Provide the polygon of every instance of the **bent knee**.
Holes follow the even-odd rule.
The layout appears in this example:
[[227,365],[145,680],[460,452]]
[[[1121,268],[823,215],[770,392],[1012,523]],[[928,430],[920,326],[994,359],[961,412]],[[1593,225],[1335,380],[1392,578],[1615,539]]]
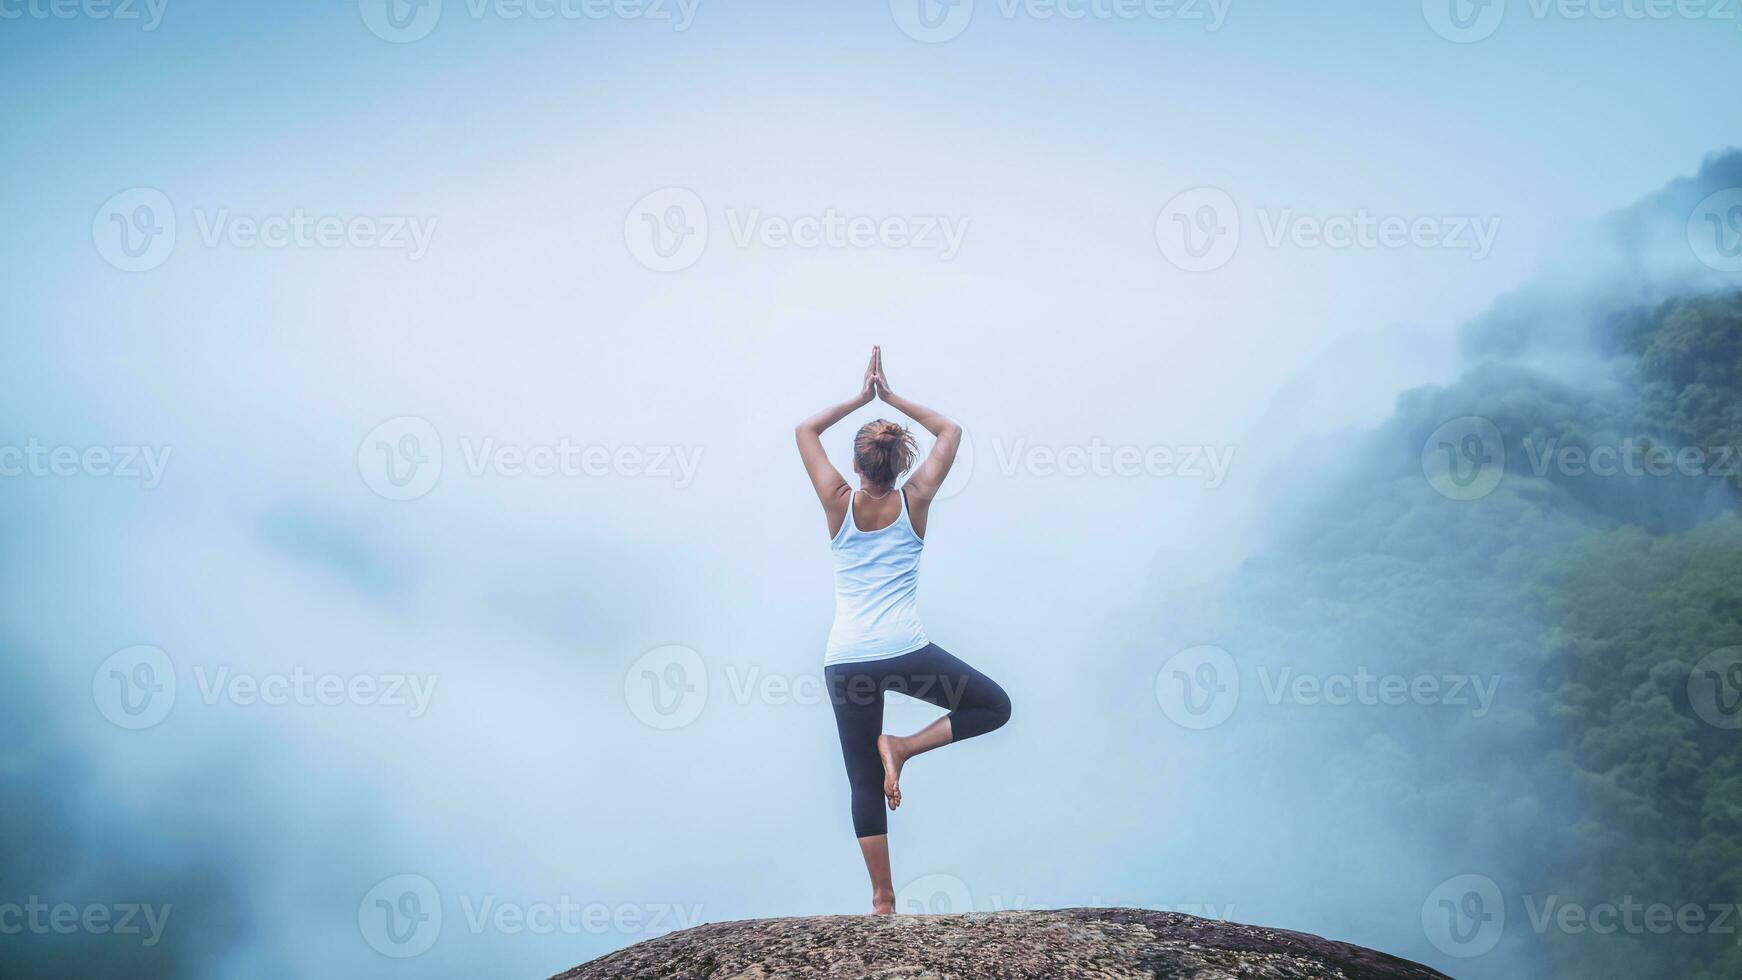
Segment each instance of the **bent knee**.
[[990,701],[987,707],[990,722],[988,730],[995,730],[1004,726],[1010,720],[1012,708],[1011,702],[1008,696],[1002,689],[998,689],[995,695]]

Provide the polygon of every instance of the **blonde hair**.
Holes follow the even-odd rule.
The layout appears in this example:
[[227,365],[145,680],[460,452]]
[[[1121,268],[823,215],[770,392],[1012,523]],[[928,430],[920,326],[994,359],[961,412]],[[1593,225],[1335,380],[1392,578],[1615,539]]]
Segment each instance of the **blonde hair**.
[[854,441],[854,458],[858,470],[868,483],[879,486],[893,486],[896,479],[910,468],[917,453],[917,444],[912,434],[900,424],[883,419],[877,419],[866,424],[859,429]]

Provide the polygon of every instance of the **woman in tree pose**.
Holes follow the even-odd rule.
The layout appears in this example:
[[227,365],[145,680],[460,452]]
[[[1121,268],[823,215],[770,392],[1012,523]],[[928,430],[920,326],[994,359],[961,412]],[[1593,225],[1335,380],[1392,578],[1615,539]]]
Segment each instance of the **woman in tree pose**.
[[[916,755],[1000,728],[1010,717],[1010,699],[995,682],[928,640],[917,613],[917,579],[931,505],[954,461],[963,431],[953,420],[892,392],[881,364],[880,348],[874,348],[858,396],[816,414],[796,427],[798,449],[827,518],[835,571],[835,615],[825,655],[825,674],[851,790],[851,817],[872,884],[874,912],[889,915],[895,909],[884,802],[892,812],[902,804],[899,779],[904,763]],[[856,492],[828,459],[819,437],[825,430],[876,398],[916,421],[936,438],[930,454],[898,490],[896,480],[911,467],[918,448],[911,434],[899,423],[879,419],[862,426],[854,439],[853,470],[861,485]],[[950,713],[905,738],[882,734],[883,695],[892,690],[947,708]]]

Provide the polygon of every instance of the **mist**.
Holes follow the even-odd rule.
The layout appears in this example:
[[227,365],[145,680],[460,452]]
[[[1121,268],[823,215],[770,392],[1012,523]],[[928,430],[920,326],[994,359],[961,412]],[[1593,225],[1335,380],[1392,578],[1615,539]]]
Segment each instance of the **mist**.
[[[696,921],[864,910],[834,726],[818,684],[831,607],[825,525],[792,447],[793,423],[852,394],[872,343],[901,391],[962,421],[969,441],[934,513],[922,604],[928,634],[1000,681],[1016,705],[1007,730],[912,767],[891,833],[902,912],[1129,904],[1319,932],[1477,977],[1551,973],[1582,961],[1523,926],[1515,895],[1564,873],[1592,800],[1554,761],[1564,734],[1544,721],[1543,611],[1477,606],[1538,582],[1522,561],[1403,563],[1385,543],[1403,527],[1460,554],[1468,526],[1511,527],[1508,507],[1543,517],[1516,547],[1548,554],[1595,520],[1684,533],[1734,511],[1708,479],[1595,484],[1513,477],[1482,501],[1452,501],[1423,477],[1422,446],[1442,423],[1503,412],[1519,377],[1566,395],[1556,417],[1628,425],[1639,391],[1623,332],[1593,328],[1736,283],[1688,250],[1689,211],[1742,177],[1728,144],[1738,109],[1688,101],[1734,40],[1712,25],[1512,21],[1483,44],[1450,44],[1410,9],[1317,16],[1278,5],[1233,6],[1209,23],[977,16],[960,38],[921,44],[883,4],[797,11],[756,3],[648,17],[525,19],[453,5],[426,36],[399,44],[362,4],[272,10],[191,0],[159,9],[153,27],[94,17],[9,21],[0,73],[24,98],[7,110],[0,149],[19,192],[4,236],[2,443],[0,643],[6,662],[0,903],[137,908],[142,931],[45,925],[0,938],[8,975],[542,975]],[[1435,888],[1472,872],[1515,896],[1505,937],[1478,956],[1423,925]],[[1292,684],[1356,675],[1465,679],[1458,701],[1316,705]],[[1195,271],[1168,236],[1201,187],[1222,189],[1242,230],[1223,264]],[[1178,723],[1168,684],[1206,662],[1224,651],[1243,685],[1229,717],[1202,729]],[[1429,221],[1437,245],[1326,244],[1367,217]],[[142,203],[176,226],[160,254],[112,244]],[[676,201],[702,248],[651,246]],[[841,467],[870,406],[824,438]],[[888,712],[895,731],[934,714],[908,701]]]

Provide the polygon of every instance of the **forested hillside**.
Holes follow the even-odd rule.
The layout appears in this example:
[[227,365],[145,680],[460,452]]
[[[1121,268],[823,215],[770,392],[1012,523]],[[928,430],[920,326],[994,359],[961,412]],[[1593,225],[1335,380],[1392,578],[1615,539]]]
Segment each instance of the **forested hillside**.
[[[1269,489],[1295,517],[1210,596],[1174,597],[1152,621],[1154,635],[1226,646],[1248,684],[1254,672],[1292,671],[1322,678],[1366,671],[1495,685],[1491,708],[1449,709],[1443,700],[1402,710],[1358,703],[1337,711],[1307,710],[1285,698],[1241,706],[1276,768],[1307,767],[1345,789],[1350,810],[1381,809],[1444,878],[1471,872],[1494,879],[1505,898],[1507,923],[1499,952],[1460,962],[1459,975],[1497,976],[1527,962],[1565,977],[1679,977],[1734,980],[1742,970],[1742,726],[1742,635],[1742,289],[1692,261],[1683,232],[1691,206],[1715,187],[1742,185],[1742,156],[1732,152],[1612,220],[1613,241],[1593,246],[1592,268],[1561,270],[1502,302],[1464,331],[1468,369],[1455,383],[1403,392],[1392,417],[1374,431],[1312,446],[1317,458],[1276,468]],[[1464,466],[1503,466],[1502,477],[1461,494],[1435,484],[1428,463],[1443,449]],[[1566,906],[1642,910],[1605,928],[1553,916]],[[1488,458],[1464,437],[1475,430],[1499,437]],[[1674,921],[1644,915],[1647,906],[1670,908]]]

